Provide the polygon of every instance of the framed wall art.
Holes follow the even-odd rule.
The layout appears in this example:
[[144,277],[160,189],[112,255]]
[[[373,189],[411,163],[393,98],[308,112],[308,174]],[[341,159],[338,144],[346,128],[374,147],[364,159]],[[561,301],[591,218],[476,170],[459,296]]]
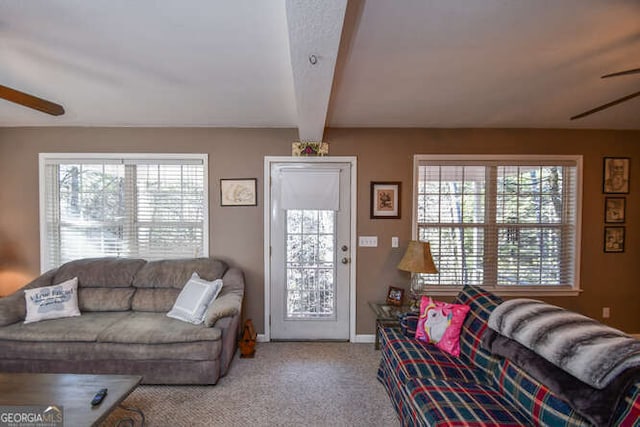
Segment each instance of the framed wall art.
[[621,158],[605,157],[603,164],[603,192],[608,194],[613,193],[625,194],[629,193],[630,167],[630,158]]
[[401,182],[371,182],[371,204],[370,219],[399,219],[401,216],[400,204],[401,200]]
[[604,252],[624,252],[625,238],[625,227],[621,226],[612,226],[608,227],[605,227],[604,238]]
[[386,301],[387,304],[396,306],[400,306],[403,304],[404,294],[404,289],[396,287],[390,286],[388,290]]
[[626,199],[623,197],[605,197],[605,223],[624,223],[625,221]]
[[245,178],[237,179],[220,179],[220,200],[221,206],[257,206],[257,178]]

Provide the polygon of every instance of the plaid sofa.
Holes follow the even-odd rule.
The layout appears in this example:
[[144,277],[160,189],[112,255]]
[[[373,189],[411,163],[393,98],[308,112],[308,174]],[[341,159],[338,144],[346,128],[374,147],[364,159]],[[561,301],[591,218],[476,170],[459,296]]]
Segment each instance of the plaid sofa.
[[[442,351],[437,347],[412,338],[411,329],[404,332],[397,328],[380,328],[381,360],[378,372],[378,378],[386,388],[402,424],[408,426],[590,426],[589,422],[544,385],[533,378],[509,360],[494,356],[481,347],[481,341],[491,311],[503,301],[499,297],[478,287],[465,286],[456,298],[454,303],[470,305],[471,309],[467,315],[460,335],[461,355],[456,358]],[[627,392],[614,417],[616,426],[640,426],[640,384],[636,384]]]

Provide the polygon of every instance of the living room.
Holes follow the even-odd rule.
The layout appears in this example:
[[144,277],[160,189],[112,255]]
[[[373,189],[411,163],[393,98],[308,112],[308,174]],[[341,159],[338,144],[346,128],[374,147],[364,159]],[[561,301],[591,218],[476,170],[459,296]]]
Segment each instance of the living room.
[[[532,297],[575,311],[630,334],[640,334],[640,289],[636,284],[640,227],[632,221],[638,216],[637,187],[640,130],[639,97],[574,121],[569,117],[638,90],[637,75],[602,81],[600,75],[639,67],[634,59],[640,49],[637,1],[572,1],[556,7],[525,0],[509,7],[497,1],[479,7],[466,1],[394,5],[373,1],[329,2],[344,9],[338,27],[324,24],[335,45],[314,48],[323,42],[287,26],[289,1],[266,5],[248,1],[238,5],[193,3],[188,9],[165,2],[155,6],[97,3],[97,9],[62,0],[41,7],[1,5],[7,24],[6,43],[7,67],[0,67],[0,83],[62,104],[67,112],[57,118],[7,102],[0,102],[0,179],[6,183],[0,195],[0,246],[0,253],[12,253],[2,267],[19,275],[17,287],[42,274],[41,254],[39,157],[40,153],[200,153],[208,156],[208,253],[242,269],[245,276],[243,319],[251,319],[260,340],[268,340],[265,259],[265,205],[270,200],[265,191],[265,157],[284,158],[292,155],[292,143],[299,141],[327,141],[330,157],[356,157],[355,236],[377,236],[377,247],[354,247],[353,317],[348,341],[372,346],[377,320],[368,302],[385,301],[390,286],[404,288],[408,297],[410,275],[396,268],[414,235],[414,155],[496,155],[582,156],[581,230],[578,265],[579,293],[570,296],[536,295]],[[605,251],[605,204],[603,159],[629,158],[631,183],[625,198],[624,251]],[[398,219],[371,218],[371,182],[401,182]],[[221,179],[256,178],[256,206],[221,206]],[[316,79],[330,79],[319,90],[290,55],[298,45],[286,43],[291,34],[306,38],[304,66],[334,61]],[[322,18],[319,2],[301,2]],[[184,21],[193,26],[194,33],[181,33]],[[156,43],[158,52],[143,51]],[[302,107],[312,99],[311,113]],[[398,237],[398,247],[392,247],[392,237]],[[133,30],[147,27],[143,35]]]

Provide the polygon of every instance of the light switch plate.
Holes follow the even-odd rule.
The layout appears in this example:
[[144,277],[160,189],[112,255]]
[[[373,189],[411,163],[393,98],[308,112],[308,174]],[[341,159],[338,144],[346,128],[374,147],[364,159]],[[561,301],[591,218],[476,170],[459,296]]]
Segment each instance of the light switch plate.
[[359,239],[359,246],[362,247],[378,247],[377,236],[360,236]]
[[399,238],[395,236],[391,238],[391,244],[392,248],[398,248],[399,246]]

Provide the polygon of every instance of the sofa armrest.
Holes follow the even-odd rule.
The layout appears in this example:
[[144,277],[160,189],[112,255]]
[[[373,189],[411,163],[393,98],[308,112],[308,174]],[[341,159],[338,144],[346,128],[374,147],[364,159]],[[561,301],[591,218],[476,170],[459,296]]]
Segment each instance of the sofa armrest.
[[25,319],[26,315],[26,306],[24,293],[24,289],[32,289],[51,285],[54,276],[57,269],[53,269],[43,274],[12,294],[4,298],[0,299],[0,326],[4,326],[12,324]]
[[218,296],[209,306],[205,314],[205,326],[210,327],[215,325],[218,320],[227,317],[235,316],[241,314],[245,285],[243,271],[237,268],[229,268],[223,277],[223,288]]
[[26,313],[26,306],[24,298],[25,298],[23,289],[21,289],[8,296],[0,299],[0,326],[4,326],[12,324],[25,319]]
[[205,326],[209,327],[214,326],[219,319],[239,315],[241,311],[242,301],[242,295],[235,291],[233,291],[220,296],[214,300],[208,308],[205,314],[205,321],[204,319]]
[[244,295],[245,283],[244,275],[241,269],[235,268],[229,268],[222,278],[224,284],[221,292],[221,296],[227,293],[234,292],[238,293],[242,296]]

